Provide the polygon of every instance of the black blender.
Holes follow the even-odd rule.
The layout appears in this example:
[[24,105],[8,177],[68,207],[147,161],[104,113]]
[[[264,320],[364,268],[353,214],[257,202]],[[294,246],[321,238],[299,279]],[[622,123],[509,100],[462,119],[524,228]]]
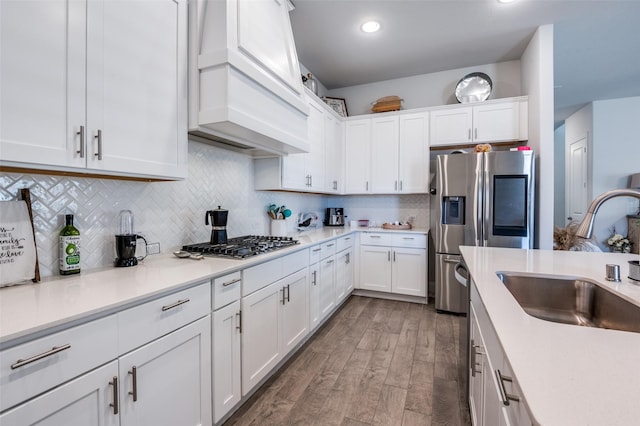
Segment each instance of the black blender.
[[212,227],[211,238],[211,244],[227,244],[227,233],[226,229],[228,214],[228,210],[222,209],[218,205],[218,209],[206,211],[205,216],[205,224],[208,225],[211,223]]
[[[146,255],[146,242],[145,238],[133,232],[133,213],[129,210],[123,210],[119,212],[117,233],[115,237],[116,241],[116,258],[114,262],[116,267],[128,267],[137,265],[139,260],[143,260]],[[144,243],[145,251],[145,256],[136,257],[137,240],[141,239]]]

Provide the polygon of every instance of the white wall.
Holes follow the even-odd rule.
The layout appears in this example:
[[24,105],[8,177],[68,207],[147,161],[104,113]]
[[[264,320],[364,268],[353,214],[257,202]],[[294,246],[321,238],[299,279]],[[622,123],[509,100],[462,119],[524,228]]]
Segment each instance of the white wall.
[[[625,188],[629,185],[630,174],[640,173],[640,105],[640,96],[618,99],[597,101],[593,102],[593,156],[592,185],[594,197],[605,191],[617,188]],[[627,215],[637,213],[638,200],[630,197],[612,199],[603,204],[598,212],[594,226],[594,236],[601,244],[609,237],[613,227],[623,235],[627,234]]]
[[537,192],[536,213],[536,238],[534,244],[535,248],[548,249],[553,248],[554,196],[554,133],[553,60],[553,25],[545,25],[539,27],[521,58],[522,86],[523,94],[529,95],[529,145],[536,151],[536,188]]
[[566,223],[565,202],[565,125],[563,124],[554,130],[554,225],[561,227],[564,227]]
[[355,86],[329,90],[326,96],[345,98],[349,115],[359,115],[371,113],[372,102],[382,97],[396,95],[404,100],[401,108],[408,109],[458,103],[455,97],[455,87],[459,80],[471,72],[484,72],[492,79],[493,85],[491,99],[510,97],[522,95],[520,79],[520,60],[491,64],[470,67],[383,81]]

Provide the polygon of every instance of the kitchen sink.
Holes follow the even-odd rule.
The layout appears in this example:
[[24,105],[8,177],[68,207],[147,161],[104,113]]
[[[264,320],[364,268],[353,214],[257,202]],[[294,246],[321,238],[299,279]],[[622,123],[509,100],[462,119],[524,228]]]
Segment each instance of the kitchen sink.
[[634,332],[640,332],[640,307],[620,297],[589,280],[575,277],[505,272],[497,272],[497,275],[524,310],[528,314],[537,318],[553,322]]

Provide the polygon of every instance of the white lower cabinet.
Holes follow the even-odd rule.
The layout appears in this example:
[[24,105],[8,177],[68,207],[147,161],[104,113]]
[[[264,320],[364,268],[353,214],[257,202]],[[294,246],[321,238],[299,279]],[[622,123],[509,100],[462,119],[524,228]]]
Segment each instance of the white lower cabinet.
[[118,376],[118,362],[115,360],[75,379],[44,394],[0,415],[0,424],[4,425],[77,426],[97,425],[104,426],[117,426],[119,422],[119,415],[114,412],[114,396],[117,396],[113,386],[113,378]]
[[310,330],[313,330],[321,323],[320,318],[320,264],[319,259],[320,245],[319,245],[310,249],[309,283],[309,306]]
[[470,331],[469,400],[472,423],[475,426],[507,426],[511,425],[528,426],[532,423],[525,407],[525,402],[517,382],[512,373],[506,357],[500,345],[487,314],[472,283],[470,314]]
[[174,425],[197,426],[211,424],[211,361],[210,357],[211,339],[210,318],[207,316],[119,358],[120,396],[120,417],[122,426],[163,425],[170,426]]
[[426,236],[422,234],[380,233],[371,233],[367,232],[361,234],[360,259],[360,289],[402,294],[421,297],[426,297],[426,275],[427,269]]
[[345,299],[349,296],[353,289],[353,250],[351,247],[340,252],[336,256],[336,278],[335,282],[336,294],[336,304],[340,304]]
[[305,337],[309,329],[308,290],[308,269],[305,264],[305,268],[277,281],[242,298],[242,392],[243,396],[253,389],[279,362],[294,347]]
[[215,311],[212,316],[212,324],[213,340],[212,351],[213,373],[213,420],[215,424],[230,411],[241,400],[241,321],[240,300],[236,301]]

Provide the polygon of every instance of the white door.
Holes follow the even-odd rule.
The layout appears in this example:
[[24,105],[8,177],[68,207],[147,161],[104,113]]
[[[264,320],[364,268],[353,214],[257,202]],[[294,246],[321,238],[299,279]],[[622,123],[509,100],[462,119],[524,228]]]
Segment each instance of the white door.
[[464,143],[471,143],[472,139],[472,119],[473,115],[471,107],[458,107],[454,108],[448,108],[430,112],[430,146],[436,146],[457,144]]
[[122,384],[120,390],[120,414],[122,426],[172,426],[176,425],[199,426],[212,424],[211,405],[211,319],[207,316],[148,344],[121,357],[119,361],[119,375]]
[[382,246],[370,246],[362,245],[360,248],[360,288],[370,290],[389,292],[391,291],[391,248]]
[[397,115],[371,119],[371,192],[375,193],[384,194],[394,193],[398,191],[399,187],[398,176],[398,156],[399,126],[399,117]]
[[281,306],[283,298],[282,283],[278,281],[247,296],[242,298],[242,352],[242,392],[244,396],[282,360],[280,324],[281,320]]
[[306,337],[309,331],[309,292],[308,271],[306,268],[283,279],[283,287],[286,293],[286,301],[282,306],[282,330],[283,354],[287,354],[300,342]]
[[240,331],[240,301],[236,301],[215,311],[212,316],[212,330],[213,334],[212,345],[213,387],[213,418],[215,424],[241,400],[241,374],[240,367],[241,355],[240,350],[241,346]]
[[0,1],[0,26],[2,33],[0,40],[0,149],[3,161],[68,166],[84,168],[86,161],[80,145],[85,135],[80,133],[85,124],[86,3],[82,1],[48,0],[33,1]]
[[319,298],[319,302],[320,320],[324,319],[333,309],[335,305],[335,256],[332,256],[321,261],[320,263]]
[[488,142],[511,141],[520,139],[520,118],[519,107],[520,103],[516,101],[509,101],[475,106],[473,108],[473,138],[474,142]]
[[309,313],[310,329],[313,330],[320,324],[320,302],[319,300],[320,296],[319,289],[320,291],[319,280],[319,262],[309,266],[309,277],[310,283],[309,287],[310,291],[309,300]]
[[402,193],[428,193],[429,161],[429,131],[428,112],[422,113],[401,115],[399,126],[398,167],[398,191]]
[[345,122],[345,161],[344,165],[345,187],[344,189],[346,193],[365,193],[370,192],[370,186],[371,160],[370,156],[371,148],[370,144],[371,134],[371,119],[360,119]]
[[566,203],[566,212],[568,212],[567,223],[574,221],[581,221],[587,209],[589,200],[588,195],[588,133],[577,140],[569,143],[567,156]]
[[424,297],[426,296],[427,282],[426,278],[427,258],[425,249],[409,248],[394,248],[392,258],[393,263],[392,270],[392,292],[402,294]]
[[88,2],[87,17],[87,124],[89,153],[87,166],[94,169],[156,175],[176,175],[185,174],[184,166],[186,157],[186,107],[181,95],[184,88],[186,41],[187,0],[161,0],[157,1],[124,1]]
[[[113,384],[117,384],[118,368],[117,360],[112,362],[79,377],[44,394],[3,413],[0,417],[0,424],[7,425],[70,426],[85,426],[89,425],[112,426],[119,426],[119,415],[114,404],[114,398],[117,394]],[[120,385],[118,390],[120,393],[122,389]]]

